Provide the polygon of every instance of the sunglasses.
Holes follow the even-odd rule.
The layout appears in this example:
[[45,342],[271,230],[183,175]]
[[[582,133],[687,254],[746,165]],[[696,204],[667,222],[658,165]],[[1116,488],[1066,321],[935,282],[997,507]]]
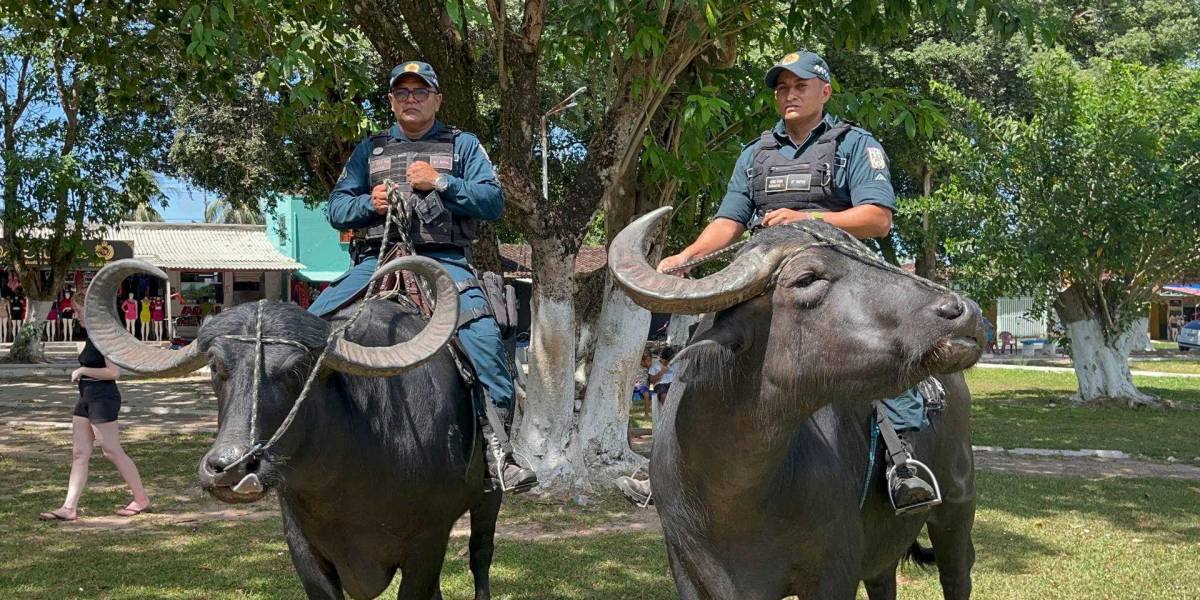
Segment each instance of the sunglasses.
[[391,95],[399,102],[405,102],[409,100],[410,96],[414,98],[419,102],[423,102],[429,99],[436,91],[430,88],[420,88],[414,89],[402,88],[398,88],[391,91]]

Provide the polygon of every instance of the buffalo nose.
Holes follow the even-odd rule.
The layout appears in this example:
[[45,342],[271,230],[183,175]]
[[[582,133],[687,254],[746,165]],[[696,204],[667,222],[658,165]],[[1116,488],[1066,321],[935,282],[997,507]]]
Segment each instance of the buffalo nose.
[[223,473],[242,457],[242,452],[241,448],[225,447],[211,451],[206,459],[207,466],[215,473]]
[[961,317],[964,313],[965,309],[961,300],[957,298],[951,298],[936,308],[936,314],[940,317],[949,320],[955,320]]

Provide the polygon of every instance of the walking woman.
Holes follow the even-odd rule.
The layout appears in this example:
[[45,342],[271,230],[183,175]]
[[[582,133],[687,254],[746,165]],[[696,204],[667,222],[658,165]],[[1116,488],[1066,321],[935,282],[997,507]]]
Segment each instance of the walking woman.
[[120,368],[102,355],[87,335],[83,308],[84,300],[81,295],[76,301],[77,309],[76,317],[83,328],[85,344],[79,356],[80,367],[71,373],[72,382],[78,383],[79,395],[72,422],[73,442],[73,457],[66,498],[62,506],[56,510],[40,513],[39,519],[49,521],[74,521],[78,515],[78,504],[88,478],[89,461],[92,454],[94,441],[99,440],[104,456],[113,463],[132,492],[133,501],[115,513],[128,518],[149,509],[150,500],[142,484],[137,468],[120,444],[117,420],[122,399],[116,381],[120,374]]

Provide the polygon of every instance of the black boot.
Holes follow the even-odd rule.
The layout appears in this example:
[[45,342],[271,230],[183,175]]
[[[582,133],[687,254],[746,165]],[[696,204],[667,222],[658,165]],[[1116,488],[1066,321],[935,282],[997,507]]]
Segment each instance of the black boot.
[[[921,478],[907,465],[901,465],[896,467],[892,477],[889,481],[889,493],[892,498],[893,504],[898,514],[929,508],[936,497],[935,488]],[[922,508],[921,504],[929,504]]]
[[508,410],[489,406],[488,414],[481,420],[482,430],[487,446],[485,456],[489,475],[494,485],[509,493],[522,493],[531,489],[538,484],[536,473],[518,463],[513,454],[508,434],[511,423]]
[[876,417],[880,435],[885,445],[887,462],[891,467],[887,472],[887,490],[894,509],[897,515],[922,512],[941,503],[935,483],[927,482],[923,477],[933,478],[933,473],[926,468],[922,468],[912,456],[911,431],[898,435],[886,415],[882,406],[876,403]]

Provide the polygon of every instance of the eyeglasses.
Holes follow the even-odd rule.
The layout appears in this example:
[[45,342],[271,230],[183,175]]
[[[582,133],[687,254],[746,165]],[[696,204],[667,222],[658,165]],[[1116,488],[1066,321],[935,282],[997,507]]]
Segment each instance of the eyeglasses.
[[432,94],[437,93],[432,88],[419,88],[415,89],[401,88],[397,88],[391,91],[391,95],[399,102],[407,102],[411,96],[419,102],[423,102],[429,99]]

